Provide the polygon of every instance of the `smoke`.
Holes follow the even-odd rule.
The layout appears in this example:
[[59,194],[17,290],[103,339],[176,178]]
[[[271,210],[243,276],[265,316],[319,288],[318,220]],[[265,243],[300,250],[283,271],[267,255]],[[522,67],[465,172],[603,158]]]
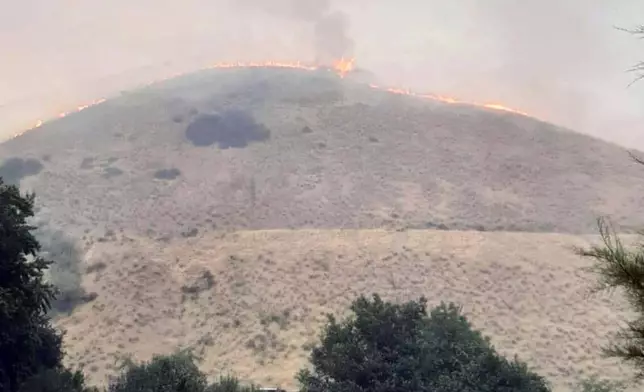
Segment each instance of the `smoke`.
[[[633,27],[644,22],[638,15],[644,15],[644,3],[633,0],[617,0],[611,3],[601,0],[538,0],[521,1],[503,0],[447,2],[443,0],[428,0],[403,7],[394,2],[381,0],[349,0],[333,2],[329,0],[241,0],[242,8],[231,8],[243,19],[251,8],[264,16],[255,19],[263,34],[274,37],[291,34],[298,40],[293,52],[312,45],[317,62],[326,63],[340,57],[355,57],[357,66],[372,71],[380,83],[472,101],[498,103],[524,111],[544,120],[623,144],[644,148],[644,135],[639,130],[644,120],[644,83],[627,88],[635,75],[625,71],[644,57],[642,41],[614,27]],[[298,36],[298,26],[307,25],[313,36]],[[279,28],[268,24],[273,19],[284,21]]]
[[523,1],[501,0],[448,2],[441,0],[428,0],[403,8],[392,2],[355,0],[342,6],[351,17],[353,37],[358,45],[355,57],[358,65],[372,70],[383,82],[419,91],[432,92],[472,101],[496,102],[525,111],[541,119],[632,147],[644,148],[644,134],[640,131],[644,120],[644,82],[627,87],[636,75],[625,71],[644,58],[644,42],[614,27],[632,28],[644,22],[644,2],[633,0],[618,0],[611,2],[600,0],[529,0]]
[[498,59],[495,67],[488,73],[479,76],[491,80],[490,90],[496,85],[506,89],[507,99],[521,103],[545,118],[581,131],[601,136],[609,132],[632,132],[636,130],[607,129],[620,127],[615,123],[630,118],[643,120],[641,107],[629,108],[629,102],[636,99],[643,103],[637,90],[630,90],[626,87],[635,75],[624,72],[632,65],[632,55],[642,54],[641,47],[632,46],[627,50],[626,45],[635,42],[632,37],[614,28],[620,25],[629,26],[631,22],[625,13],[630,1],[618,1],[611,7],[608,3],[597,0],[581,0],[526,2],[512,2],[501,0],[492,0],[477,10],[478,21],[492,27],[486,29],[494,43],[495,55]]
[[323,64],[329,64],[334,60],[351,57],[354,50],[354,42],[349,36],[349,18],[347,14],[339,10],[333,10],[330,0],[239,0],[235,4],[245,8],[263,11],[268,15],[289,20],[298,23],[306,23],[311,29],[312,36],[311,43],[314,49],[316,63]]
[[353,49],[353,42],[348,38],[347,33],[349,22],[345,14],[337,11],[323,15],[320,19],[315,22],[314,33],[315,31],[315,45],[318,62],[326,62],[330,60],[338,59],[344,57],[350,57]]
[[54,314],[71,313],[76,306],[88,301],[89,297],[82,286],[82,253],[73,239],[60,230],[53,229],[46,225],[40,225],[34,234],[42,246],[39,255],[45,259],[53,262],[46,273],[46,278],[48,282],[55,286],[58,291],[57,297],[52,304],[52,310]]
[[0,138],[33,124],[38,118],[55,116],[58,112],[174,74],[191,72],[218,61],[302,60],[326,64],[340,57],[356,57],[356,66],[374,73],[378,83],[473,101],[495,102],[522,110],[542,119],[627,146],[644,149],[644,81],[628,87],[636,74],[625,72],[644,57],[644,42],[614,27],[634,28],[644,22],[644,0],[458,0],[428,0],[403,3],[387,0],[187,0],[179,2],[162,2],[151,0],[98,2],[55,0],[26,0],[12,3],[7,12],[0,14],[0,47],[12,55],[12,61],[0,62]]

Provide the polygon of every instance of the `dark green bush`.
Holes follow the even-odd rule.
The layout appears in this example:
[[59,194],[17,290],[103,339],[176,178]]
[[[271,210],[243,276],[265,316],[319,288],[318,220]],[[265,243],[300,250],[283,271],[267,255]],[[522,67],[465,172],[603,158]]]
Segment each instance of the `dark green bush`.
[[206,392],[255,392],[260,390],[253,385],[249,386],[245,386],[240,384],[237,378],[230,376],[220,377],[219,381],[216,382],[207,387]]
[[194,356],[187,352],[180,352],[167,356],[154,356],[151,361],[139,364],[127,363],[120,375],[109,383],[108,390],[110,392],[204,392],[208,384],[205,376],[196,365]]
[[98,388],[88,387],[85,384],[85,379],[83,374],[79,371],[73,371],[63,368],[56,368],[44,370],[26,381],[21,387],[19,392],[98,392]]
[[194,356],[188,352],[179,352],[168,356],[155,356],[151,361],[137,364],[128,361],[120,375],[109,383],[108,392],[255,392],[259,389],[254,386],[242,386],[235,377],[229,376],[222,377],[212,384],[208,385],[206,377],[198,368]]
[[384,302],[375,294],[372,301],[362,296],[354,302],[351,308],[353,315],[340,323],[331,315],[323,331],[320,345],[313,348],[310,358],[312,368],[302,370],[298,376],[302,391],[312,392],[351,391],[383,392],[387,391],[486,392],[548,392],[549,388],[544,378],[530,371],[525,364],[517,360],[510,361],[497,354],[488,339],[472,328],[457,306],[442,304],[427,314],[425,299],[399,304]]

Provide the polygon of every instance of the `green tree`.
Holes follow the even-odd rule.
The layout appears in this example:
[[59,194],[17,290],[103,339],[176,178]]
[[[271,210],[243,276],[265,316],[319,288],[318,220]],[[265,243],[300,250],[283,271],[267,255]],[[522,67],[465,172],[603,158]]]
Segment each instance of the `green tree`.
[[60,368],[47,369],[30,378],[21,385],[19,392],[99,392],[97,388],[87,387],[85,384],[85,376],[79,371],[72,371],[68,369]]
[[26,222],[34,215],[34,194],[22,195],[16,186],[4,184],[0,178],[0,392],[15,392],[24,381],[42,370],[60,367],[63,355],[61,348],[62,335],[53,328],[47,315],[56,292],[53,286],[45,282],[43,274],[51,263],[38,256],[40,246],[33,234],[35,228]]
[[603,351],[606,356],[619,358],[628,363],[632,364],[637,370],[637,378],[644,378],[644,243],[630,247],[625,246],[610,223],[604,218],[598,220],[602,243],[588,248],[581,248],[577,250],[579,255],[592,259],[595,263],[588,269],[597,275],[598,281],[595,292],[620,288],[636,315],[634,319],[628,321],[626,325]]
[[194,356],[188,352],[179,352],[168,356],[154,356],[151,361],[135,364],[130,361],[125,363],[122,373],[115,379],[111,381],[108,388],[108,392],[204,392],[207,387],[206,377],[197,367]]
[[371,300],[361,295],[351,306],[352,315],[340,323],[331,315],[323,330],[320,344],[313,348],[310,358],[311,368],[301,370],[298,377],[302,392],[341,392],[430,391],[445,392],[524,391],[547,392],[549,388],[545,380],[528,369],[526,365],[516,359],[509,361],[496,353],[489,340],[476,331],[462,314],[460,308],[453,304],[442,304],[427,314],[425,299],[398,304],[383,301],[377,294]]
[[135,364],[130,360],[126,360],[121,373],[118,377],[111,381],[108,387],[108,392],[235,392],[255,392],[259,390],[254,386],[247,386],[241,385],[236,377],[228,376],[223,377],[209,386],[206,377],[198,368],[195,356],[188,351],[180,351],[171,355],[161,355],[153,357],[151,361]]
[[[614,228],[606,218],[599,218],[598,223],[601,244],[585,248],[577,248],[577,252],[580,256],[592,259],[594,264],[587,269],[596,274],[598,281],[594,292],[619,289],[625,296],[635,314],[635,318],[627,322],[625,327],[620,330],[615,338],[603,350],[604,356],[618,358],[632,365],[636,370],[636,379],[644,379],[644,243],[628,247],[624,245],[618,236]],[[644,60],[631,68],[631,72],[636,72],[637,76],[634,82],[644,79]],[[644,24],[634,29],[622,29],[640,38],[644,38]],[[636,163],[644,165],[644,159],[631,153],[631,157]]]
[[260,389],[252,385],[248,386],[241,385],[238,379],[234,377],[230,376],[224,376],[217,381],[210,385],[206,390],[206,392],[256,392]]

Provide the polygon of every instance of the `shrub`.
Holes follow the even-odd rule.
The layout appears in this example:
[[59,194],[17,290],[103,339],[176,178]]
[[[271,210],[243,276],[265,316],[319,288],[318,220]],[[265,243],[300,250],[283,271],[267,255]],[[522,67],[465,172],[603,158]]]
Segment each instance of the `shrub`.
[[596,376],[592,376],[585,379],[580,382],[575,389],[576,392],[620,392],[625,390],[626,385],[622,382],[613,381],[602,379]]
[[302,370],[298,376],[302,392],[365,391],[439,391],[443,392],[498,391],[546,392],[550,389],[542,377],[528,370],[527,366],[516,359],[510,361],[497,354],[487,338],[473,328],[462,314],[460,308],[453,304],[442,304],[427,314],[425,298],[401,304],[386,303],[375,294],[372,300],[360,296],[351,306],[352,316],[340,323],[331,315],[322,333],[320,345],[314,347],[310,357],[312,368]]
[[45,370],[37,374],[25,382],[21,387],[19,392],[98,392],[98,388],[88,387],[85,384],[85,379],[83,374],[79,371],[74,372],[68,369],[62,368],[54,368]]
[[172,355],[166,356],[156,356],[150,361],[139,364],[135,364],[130,361],[126,362],[122,372],[116,379],[111,381],[108,388],[108,392],[139,392],[143,391],[158,392],[254,392],[260,390],[254,386],[242,386],[235,377],[229,376],[222,377],[211,385],[207,384],[206,377],[198,368],[195,362],[195,357],[187,351],[181,351]]
[[194,356],[187,352],[180,352],[167,356],[155,356],[151,361],[138,364],[130,362],[126,363],[121,374],[109,383],[108,392],[138,392],[143,391],[166,392],[204,392],[208,384],[205,376],[197,367]]
[[237,378],[229,376],[222,377],[216,382],[207,387],[206,392],[255,392],[260,389],[253,385],[248,386],[244,386],[240,384]]

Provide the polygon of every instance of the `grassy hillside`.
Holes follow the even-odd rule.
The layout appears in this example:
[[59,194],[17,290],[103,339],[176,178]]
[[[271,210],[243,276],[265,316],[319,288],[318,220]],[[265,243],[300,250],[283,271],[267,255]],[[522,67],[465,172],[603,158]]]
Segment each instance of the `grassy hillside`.
[[95,382],[103,382],[124,354],[142,359],[180,347],[193,347],[203,354],[202,368],[212,376],[228,370],[255,382],[288,386],[314,340],[326,312],[340,312],[360,293],[378,292],[388,299],[410,299],[425,294],[433,305],[444,299],[461,302],[476,325],[491,334],[501,351],[522,356],[563,389],[579,377],[598,371],[611,378],[629,373],[600,358],[599,348],[623,313],[619,298],[585,297],[589,278],[579,269],[585,265],[569,247],[587,242],[598,215],[609,215],[624,228],[644,223],[644,172],[622,148],[521,115],[464,105],[447,104],[376,90],[355,80],[338,78],[326,72],[265,69],[231,69],[202,72],[134,91],[58,120],[0,145],[0,176],[38,194],[38,218],[44,233],[65,233],[65,246],[45,241],[49,254],[64,256],[53,280],[66,284],[65,310],[81,303],[69,317],[60,316],[57,322],[66,329],[70,363],[84,366]]
[[41,216],[56,226],[73,228],[77,237],[88,234],[99,237],[104,231],[133,230],[151,237],[173,236],[196,229],[359,228],[390,227],[585,233],[595,232],[595,216],[606,213],[627,227],[644,221],[644,172],[620,147],[519,115],[461,105],[451,105],[387,93],[323,72],[265,69],[231,69],[203,72],[139,90],[53,122],[0,145],[1,173],[40,193]]
[[203,356],[202,369],[212,376],[232,370],[243,378],[270,385],[292,386],[294,372],[306,363],[305,351],[315,341],[326,312],[343,312],[356,294],[378,292],[388,299],[410,299],[425,295],[432,306],[443,300],[461,302],[476,327],[485,329],[501,352],[518,355],[551,379],[560,390],[584,375],[600,372],[605,377],[619,377],[630,373],[611,361],[600,359],[599,349],[624,313],[619,296],[587,296],[590,277],[580,269],[587,263],[570,252],[572,246],[586,245],[592,238],[550,234],[361,230],[276,230],[219,233],[176,239],[165,244],[120,233],[107,241],[93,244],[87,252],[85,286],[98,294],[96,301],[79,307],[71,317],[60,319],[57,324],[66,329],[70,363],[84,365],[94,382],[103,382],[120,356],[130,354],[142,359],[180,347],[193,347]]

